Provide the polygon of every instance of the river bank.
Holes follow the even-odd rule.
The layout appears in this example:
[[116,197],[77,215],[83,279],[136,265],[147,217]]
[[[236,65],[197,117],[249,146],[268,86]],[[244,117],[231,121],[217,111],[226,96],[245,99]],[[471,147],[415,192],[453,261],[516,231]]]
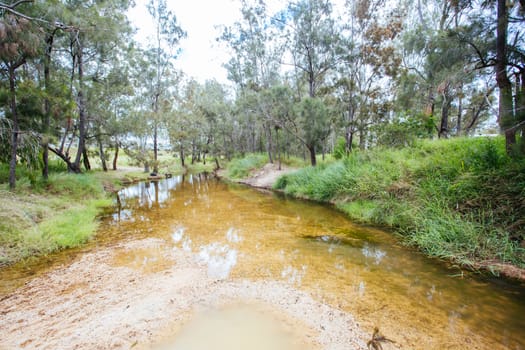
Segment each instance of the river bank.
[[0,184],[6,188],[0,188],[0,257],[0,267],[13,264],[24,259],[45,255],[59,250],[71,248],[82,245],[92,238],[98,227],[98,216],[107,207],[112,206],[112,200],[108,195],[118,190],[123,184],[141,180],[147,177],[139,168],[125,167],[120,170],[107,172],[97,171],[81,174],[69,174],[65,172],[52,173],[47,181],[21,178],[16,191],[8,191],[6,184]]
[[332,204],[345,213],[354,221],[388,227],[402,236],[405,243],[417,247],[431,257],[436,257],[474,271],[484,271],[525,282],[525,222],[523,218],[525,207],[522,191],[525,185],[523,160],[512,160],[505,153],[502,139],[479,139],[457,139],[441,141],[426,141],[399,150],[373,150],[362,152],[355,152],[345,159],[323,163],[314,168],[305,166],[292,173],[279,173],[271,166],[252,167],[242,178],[232,177],[228,169],[218,174],[233,181],[257,187],[272,188],[293,197],[313,200]]
[[[24,281],[0,296],[1,323],[0,348],[61,348],[67,343],[82,348],[235,349],[234,344],[244,344],[244,348],[305,349],[365,349],[375,327],[396,343],[383,343],[383,348],[461,349],[466,344],[475,349],[523,348],[521,338],[523,306],[519,294],[470,277],[454,278],[455,269],[448,269],[398,245],[389,233],[351,223],[343,214],[321,205],[274,196],[237,185],[228,185],[204,174],[134,184],[119,192],[119,205],[106,213],[96,237],[81,250],[66,251],[43,260]],[[5,271],[1,279],[8,284],[19,272],[14,265]],[[353,328],[352,315],[359,321],[359,327]]]

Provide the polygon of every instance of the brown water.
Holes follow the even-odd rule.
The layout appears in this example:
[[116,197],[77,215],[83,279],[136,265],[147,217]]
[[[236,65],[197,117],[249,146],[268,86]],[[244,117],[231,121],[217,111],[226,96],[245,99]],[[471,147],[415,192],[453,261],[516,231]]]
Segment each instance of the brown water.
[[[391,233],[355,224],[330,207],[289,199],[240,186],[225,184],[201,175],[174,178],[152,183],[141,183],[123,190],[119,194],[115,211],[108,213],[94,242],[86,248],[49,257],[45,263],[62,264],[96,245],[110,245],[121,240],[154,237],[162,238],[174,249],[180,249],[194,253],[197,259],[207,264],[209,275],[217,279],[238,278],[279,280],[310,292],[317,299],[353,313],[368,333],[377,325],[384,334],[403,348],[422,349],[525,349],[525,287],[469,274],[427,258],[401,245]],[[115,256],[115,263],[153,272],[166,268],[162,250],[139,249],[130,254]],[[4,293],[29,275],[44,271],[38,263],[18,266],[1,272]],[[232,312],[233,322],[238,315],[237,310]]]

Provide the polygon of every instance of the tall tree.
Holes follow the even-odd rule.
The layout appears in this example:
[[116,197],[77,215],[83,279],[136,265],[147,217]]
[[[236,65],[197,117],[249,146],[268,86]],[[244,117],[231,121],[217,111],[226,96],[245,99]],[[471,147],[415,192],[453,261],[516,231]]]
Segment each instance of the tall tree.
[[154,52],[152,64],[156,71],[151,92],[151,101],[153,116],[153,134],[154,172],[158,173],[158,142],[160,118],[160,103],[163,93],[167,90],[166,81],[166,77],[169,71],[172,67],[172,60],[178,55],[178,48],[177,46],[182,38],[186,37],[186,33],[178,24],[175,14],[168,8],[166,0],[150,0],[147,5],[148,12],[154,21],[155,27],[154,45],[150,47]]
[[24,1],[18,1],[10,5],[4,5],[0,6],[0,36],[1,42],[0,49],[1,69],[3,73],[7,74],[9,83],[9,108],[11,123],[11,132],[12,134],[10,142],[11,147],[9,169],[9,187],[13,190],[16,186],[16,172],[18,145],[20,131],[17,107],[17,71],[22,65],[26,64],[27,60],[37,55],[40,41],[40,32],[36,23],[26,16],[17,11],[24,8]]

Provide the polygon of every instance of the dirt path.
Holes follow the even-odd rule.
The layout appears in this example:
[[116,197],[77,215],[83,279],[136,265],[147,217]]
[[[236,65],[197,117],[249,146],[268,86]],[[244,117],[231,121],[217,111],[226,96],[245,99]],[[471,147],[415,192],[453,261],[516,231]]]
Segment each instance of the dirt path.
[[[0,301],[0,349],[147,349],[152,348],[187,349],[204,349],[208,348],[221,349],[365,349],[367,336],[362,333],[351,315],[314,300],[311,296],[281,282],[220,279],[208,277],[206,263],[198,261],[193,254],[169,247],[159,238],[122,243],[114,247],[89,252],[74,262],[32,280],[9,296]],[[135,253],[141,250],[154,250],[158,258],[149,260]]]
[[[281,166],[281,170],[278,169],[278,164],[267,163],[265,166],[260,169],[253,171],[248,178],[242,179],[235,182],[237,182],[251,186],[256,188],[267,189],[272,189],[272,187],[279,177],[285,174],[293,172],[297,170],[296,168],[291,168],[284,165]],[[224,175],[219,171],[218,177],[222,177]]]

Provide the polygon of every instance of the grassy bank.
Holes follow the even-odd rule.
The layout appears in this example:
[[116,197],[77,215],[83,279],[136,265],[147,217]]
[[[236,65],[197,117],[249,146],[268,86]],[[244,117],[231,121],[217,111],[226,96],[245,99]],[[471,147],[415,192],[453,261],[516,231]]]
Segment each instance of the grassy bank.
[[102,177],[91,174],[76,175],[64,173],[53,173],[47,182],[31,180],[31,177],[22,176],[18,182],[16,191],[10,192],[4,182],[0,187],[0,266],[7,265],[34,255],[43,255],[58,250],[78,246],[89,240],[96,231],[98,225],[97,216],[103,207],[109,206],[112,202],[104,190]]
[[525,269],[525,161],[513,161],[505,155],[503,139],[467,138],[439,141],[422,141],[411,147],[402,149],[377,149],[364,152],[355,152],[345,159],[316,167],[306,167],[293,174],[284,176],[275,184],[275,188],[293,196],[333,203],[353,219],[363,222],[389,226],[404,236],[405,241],[418,247],[431,256],[449,259],[462,264],[486,268],[502,262]]
[[[23,167],[17,168],[17,187],[15,191],[8,191],[8,166],[0,163],[0,266],[11,264],[30,256],[43,255],[59,250],[80,246],[92,238],[98,227],[97,217],[105,207],[112,205],[112,201],[108,193],[117,190],[124,184],[145,180],[149,175],[140,168],[131,167],[127,158],[122,156],[119,164],[124,164],[126,171],[93,171],[82,174],[68,174],[64,163],[59,161],[51,162],[49,179],[45,182],[37,171],[29,171]],[[185,169],[172,159],[164,159],[159,168],[164,173],[180,174],[184,172],[194,172],[211,171],[213,164],[205,165],[198,163],[189,166]]]

